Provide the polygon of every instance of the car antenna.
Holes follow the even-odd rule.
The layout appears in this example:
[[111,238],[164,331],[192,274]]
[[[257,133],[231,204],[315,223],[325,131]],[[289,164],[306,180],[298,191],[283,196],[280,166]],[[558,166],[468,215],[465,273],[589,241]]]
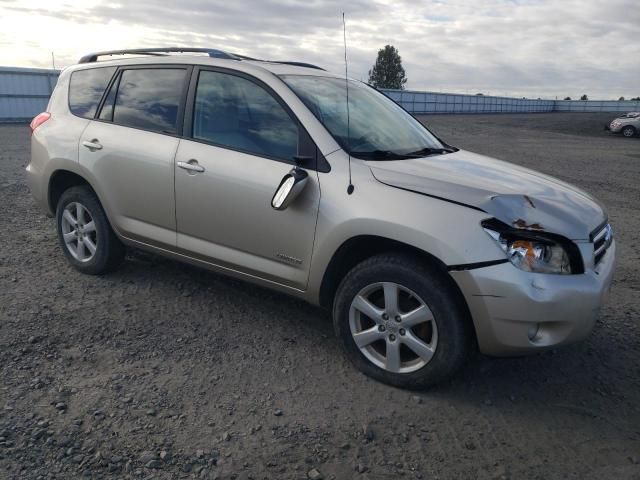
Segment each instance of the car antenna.
[[345,67],[345,76],[346,98],[347,120],[347,138],[348,160],[349,180],[349,184],[347,190],[348,195],[352,194],[354,190],[354,185],[352,184],[351,165],[351,158],[350,135],[350,123],[349,100],[349,93],[348,70],[347,53],[346,32],[346,28],[345,15],[343,11],[342,15],[343,25],[344,53]]

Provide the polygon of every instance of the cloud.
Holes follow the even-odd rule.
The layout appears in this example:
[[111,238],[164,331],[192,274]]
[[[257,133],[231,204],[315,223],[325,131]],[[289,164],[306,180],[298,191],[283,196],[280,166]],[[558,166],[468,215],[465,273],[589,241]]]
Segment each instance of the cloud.
[[473,2],[463,1],[367,0],[337,1],[247,0],[225,1],[187,0],[179,2],[156,0],[125,1],[75,0],[25,0],[20,2],[0,0],[0,65],[51,67],[51,50],[55,51],[58,66],[70,65],[88,51],[164,45],[209,46],[260,58],[308,61],[335,71],[344,71],[341,11],[346,10],[349,70],[353,77],[365,80],[379,48],[391,43],[399,49],[409,80],[406,87],[413,89],[539,97],[576,96],[586,92],[592,98],[613,98],[640,95],[640,12],[634,0],[492,0]]

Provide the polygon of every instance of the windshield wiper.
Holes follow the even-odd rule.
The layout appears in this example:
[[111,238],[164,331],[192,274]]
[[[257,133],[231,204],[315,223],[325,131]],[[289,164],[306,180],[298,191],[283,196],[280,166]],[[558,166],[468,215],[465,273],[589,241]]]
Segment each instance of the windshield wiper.
[[374,150],[372,151],[352,151],[350,155],[360,158],[372,160],[390,160],[403,159],[418,158],[415,154],[403,154],[396,152],[388,150]]
[[414,157],[420,157],[435,154],[439,154],[452,153],[456,151],[452,149],[443,147],[441,148],[424,147],[424,148],[405,154]]
[[356,157],[371,160],[395,160],[421,158],[430,155],[437,154],[452,153],[456,150],[449,148],[436,148],[426,147],[416,151],[405,153],[401,153],[389,150],[357,151],[352,151],[351,154]]

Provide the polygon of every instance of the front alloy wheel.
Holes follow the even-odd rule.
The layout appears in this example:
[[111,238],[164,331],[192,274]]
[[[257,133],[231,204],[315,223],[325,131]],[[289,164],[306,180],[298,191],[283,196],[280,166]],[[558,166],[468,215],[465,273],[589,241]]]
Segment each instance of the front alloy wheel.
[[473,350],[473,331],[472,322],[462,294],[445,269],[418,256],[397,252],[376,255],[355,266],[343,279],[336,292],[333,308],[334,329],[348,357],[355,366],[368,376],[388,384],[405,388],[417,389],[432,386],[449,378],[460,369]]
[[438,341],[438,331],[433,314],[424,301],[410,289],[393,282],[379,282],[367,286],[358,293],[352,302],[349,314],[349,323],[352,336],[361,353],[376,366],[393,373],[409,373],[424,367],[432,358],[436,350]]

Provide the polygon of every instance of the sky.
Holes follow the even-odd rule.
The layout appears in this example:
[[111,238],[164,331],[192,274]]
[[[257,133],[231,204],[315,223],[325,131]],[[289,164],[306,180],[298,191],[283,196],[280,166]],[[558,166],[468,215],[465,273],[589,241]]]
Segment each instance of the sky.
[[342,12],[346,15],[349,76],[365,81],[379,49],[390,43],[399,50],[408,78],[406,89],[536,98],[577,97],[585,93],[592,99],[614,99],[640,96],[640,0],[378,0],[224,0],[183,0],[179,2],[156,0],[121,1],[115,0],[0,0],[0,65],[51,68],[53,51],[57,69],[72,65],[84,54],[94,51],[142,47],[175,46],[210,47],[263,59],[306,61],[336,72],[344,72]]

